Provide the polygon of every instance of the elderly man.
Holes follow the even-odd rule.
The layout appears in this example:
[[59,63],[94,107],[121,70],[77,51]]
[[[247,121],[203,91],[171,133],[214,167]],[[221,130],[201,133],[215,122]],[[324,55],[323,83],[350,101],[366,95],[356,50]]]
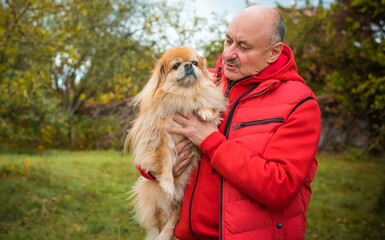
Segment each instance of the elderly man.
[[[170,128],[169,132],[184,135],[202,150],[202,156],[198,168],[194,171],[186,188],[179,221],[175,230],[175,236],[180,239],[304,239],[306,227],[306,212],[311,195],[310,185],[316,173],[317,163],[315,157],[320,134],[320,111],[314,94],[306,85],[302,77],[298,74],[293,52],[284,42],[285,27],[279,14],[271,8],[255,5],[246,8],[236,15],[230,23],[227,30],[223,53],[216,66],[216,77],[224,86],[224,94],[229,100],[228,111],[223,114],[223,121],[218,127],[201,121],[195,116],[175,116],[174,120],[184,126],[180,128]],[[179,175],[190,162],[185,149],[186,141],[176,146],[179,153],[173,175]]]

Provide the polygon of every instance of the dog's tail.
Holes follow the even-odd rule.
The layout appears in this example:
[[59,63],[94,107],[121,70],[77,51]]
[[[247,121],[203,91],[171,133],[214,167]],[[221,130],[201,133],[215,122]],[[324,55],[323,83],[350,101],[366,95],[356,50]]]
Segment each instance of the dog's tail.
[[129,193],[128,201],[132,216],[136,222],[140,224],[143,227],[147,229],[155,228],[159,226],[159,218],[156,217],[160,210],[162,211],[170,212],[171,204],[166,195],[160,187],[158,182],[152,181],[145,178],[141,176],[134,185]]

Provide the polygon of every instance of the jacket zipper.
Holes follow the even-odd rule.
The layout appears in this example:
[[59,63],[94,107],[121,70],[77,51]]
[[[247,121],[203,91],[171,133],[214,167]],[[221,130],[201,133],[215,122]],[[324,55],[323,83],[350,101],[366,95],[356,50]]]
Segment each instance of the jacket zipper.
[[[228,116],[224,132],[226,139],[228,139],[230,131],[230,128],[232,120],[235,110],[237,106],[244,96],[251,92],[255,87],[257,87],[258,83],[254,83],[235,101],[233,107],[232,107]],[[222,223],[223,215],[222,211],[223,199],[222,201],[223,195],[223,178],[224,177],[220,176],[220,196],[219,223],[219,239],[222,240],[222,229],[223,231]],[[254,97],[257,96],[261,95],[268,91],[273,84],[274,86],[274,82],[262,90],[250,96]],[[231,88],[235,83],[230,86],[230,82],[229,80],[229,85],[226,92],[225,96],[227,97],[229,93]]]
[[230,91],[232,87],[233,86],[238,82],[236,81],[228,80],[228,85],[226,91],[224,95],[226,97],[228,97]]
[[217,71],[216,77],[215,84],[218,85],[221,79],[221,72],[222,68],[220,65],[217,70]]
[[192,234],[197,240],[200,240],[194,232],[192,226],[192,208],[193,200],[199,177],[200,167],[200,161],[198,161],[197,171],[197,175],[196,180],[194,184],[194,188],[193,189],[191,198],[190,202],[189,215],[189,227]]
[[245,122],[243,122],[235,126],[234,125],[234,129],[238,129],[249,126],[259,125],[273,123],[281,123],[285,120],[282,118],[268,118],[270,119],[257,120]]

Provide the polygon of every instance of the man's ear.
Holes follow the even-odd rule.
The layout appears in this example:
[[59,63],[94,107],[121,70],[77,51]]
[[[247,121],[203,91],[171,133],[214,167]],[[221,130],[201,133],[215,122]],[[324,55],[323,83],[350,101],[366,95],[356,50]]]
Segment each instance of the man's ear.
[[267,60],[267,63],[270,64],[276,61],[280,55],[283,49],[284,45],[284,43],[283,42],[279,42],[275,44],[270,50],[270,55]]

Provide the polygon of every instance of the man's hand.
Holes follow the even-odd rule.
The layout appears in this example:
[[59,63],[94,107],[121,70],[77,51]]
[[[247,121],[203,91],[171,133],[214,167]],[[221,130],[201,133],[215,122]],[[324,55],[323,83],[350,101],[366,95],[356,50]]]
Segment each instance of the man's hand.
[[191,164],[192,159],[190,157],[189,159],[190,152],[191,152],[189,147],[188,146],[192,143],[187,139],[184,140],[180,142],[175,146],[175,150],[177,153],[176,161],[174,166],[173,167],[173,173],[174,177],[176,177],[182,174],[185,169]]
[[174,134],[179,134],[183,135],[187,138],[194,144],[199,147],[203,140],[207,137],[212,133],[218,130],[217,126],[208,122],[201,121],[198,117],[192,114],[190,114],[185,116],[179,115],[175,115],[173,119],[177,122],[183,126],[181,127],[170,127],[168,130],[169,133]]

